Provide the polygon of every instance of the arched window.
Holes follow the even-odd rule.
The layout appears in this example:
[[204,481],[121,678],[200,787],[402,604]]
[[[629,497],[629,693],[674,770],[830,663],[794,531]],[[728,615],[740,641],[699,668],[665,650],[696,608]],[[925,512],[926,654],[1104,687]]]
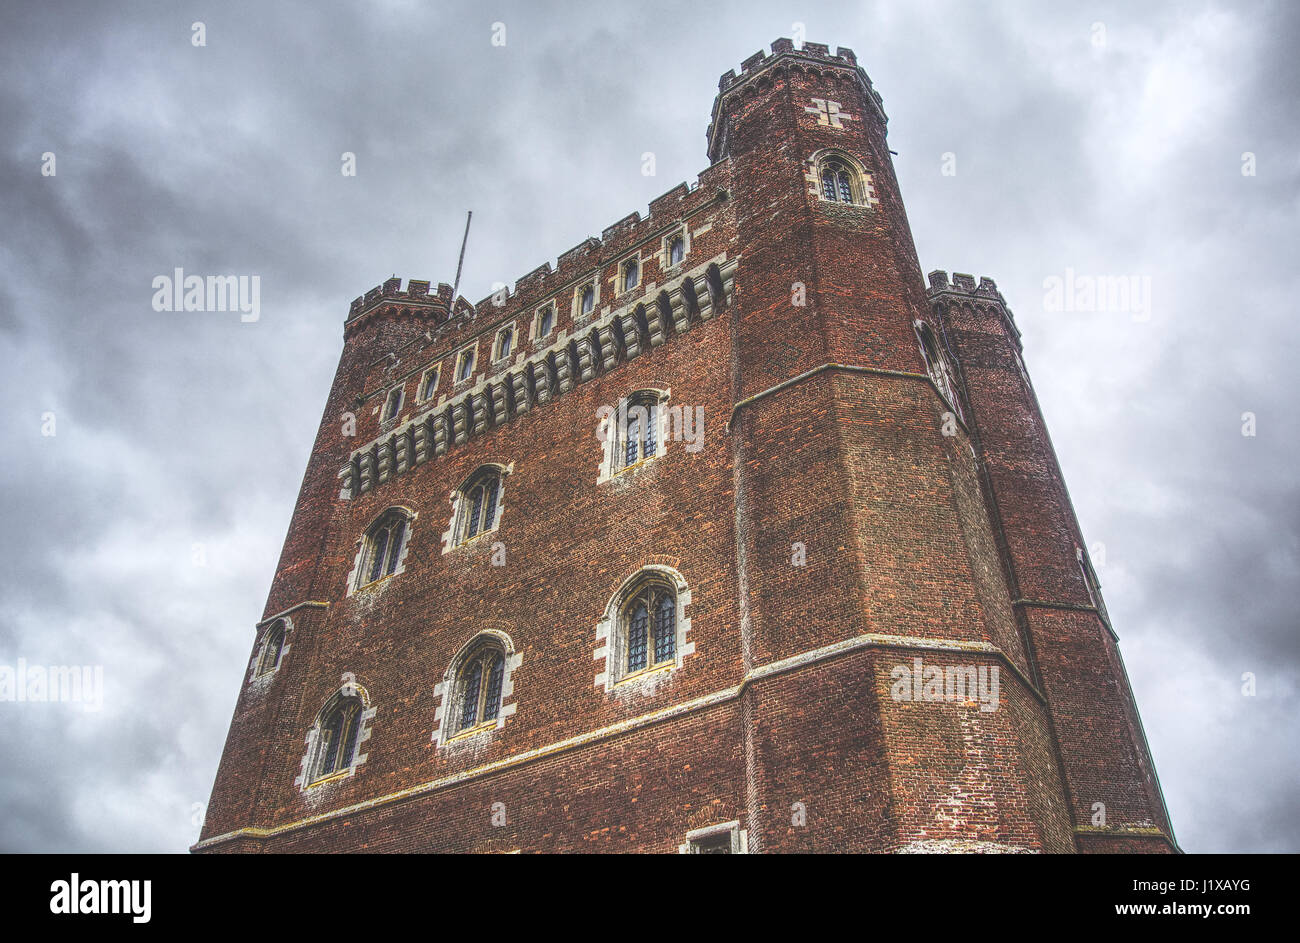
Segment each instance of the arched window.
[[402,403],[403,391],[400,387],[393,390],[388,394],[383,413],[383,421],[387,422],[397,417]]
[[473,375],[476,349],[472,347],[460,352],[457,363],[456,372],[456,381],[459,382],[467,380]]
[[497,336],[495,356],[494,360],[501,360],[506,358],[510,355],[513,342],[514,332],[514,327],[507,327],[499,332]]
[[283,652],[285,640],[285,628],[283,620],[274,623],[267,629],[263,636],[260,654],[255,672],[255,677],[262,677],[275,671],[279,666]]
[[453,658],[434,693],[441,698],[436,714],[433,741],[440,745],[463,735],[478,735],[487,730],[502,727],[515,711],[513,674],[521,661],[508,634],[497,629],[484,629],[470,639]]
[[646,684],[636,683],[647,694],[658,686],[658,681],[695,653],[695,643],[688,640],[692,622],[688,614],[692,592],[681,574],[667,567],[652,565],[630,577],[610,600],[596,628],[594,659],[598,665],[594,683],[608,692],[623,682],[642,678]]
[[669,266],[676,265],[681,262],[684,257],[685,251],[685,241],[683,237],[679,235],[672,238],[669,245]]
[[961,406],[956,394],[956,388],[953,373],[932,329],[924,321],[916,321],[914,326],[925,364],[927,372],[949,405],[961,415]]
[[455,733],[462,733],[483,725],[496,722],[500,712],[505,671],[505,654],[496,644],[484,644],[464,661],[457,675],[455,703]]
[[869,181],[855,161],[846,156],[830,152],[816,158],[815,173],[818,184],[818,194],[823,201],[851,205],[867,205],[873,202]]
[[676,652],[676,596],[670,588],[651,585],[633,597],[624,610],[625,629],[627,634],[625,677],[645,669],[674,661]]
[[459,490],[457,522],[457,543],[463,543],[496,528],[499,518],[499,503],[501,483],[501,471],[493,465],[478,470]]
[[408,530],[408,517],[401,509],[393,508],[383,514],[368,528],[363,538],[361,566],[356,584],[358,588],[396,574],[404,548]]
[[657,456],[660,446],[661,394],[652,390],[634,392],[620,402],[618,410],[609,417],[610,428],[612,472],[627,468]]
[[312,774],[312,781],[318,781],[353,766],[362,719],[363,704],[358,697],[336,695],[323,712],[319,721],[314,768]]
[[593,311],[594,305],[594,287],[590,285],[583,287],[580,297],[580,311],[583,316],[589,314]]
[[555,311],[553,306],[549,305],[541,311],[538,322],[537,337],[542,338],[547,337],[551,332],[554,326],[554,317]]
[[677,652],[677,596],[675,587],[665,580],[648,578],[625,598],[618,615],[618,630],[620,634],[619,656],[616,669],[620,681],[648,670],[675,664]]
[[427,371],[424,375],[421,385],[419,397],[421,401],[426,401],[432,398],[436,391],[438,385],[440,368],[436,366]]
[[622,290],[626,292],[636,288],[639,281],[639,262],[635,257],[626,261],[623,267]]

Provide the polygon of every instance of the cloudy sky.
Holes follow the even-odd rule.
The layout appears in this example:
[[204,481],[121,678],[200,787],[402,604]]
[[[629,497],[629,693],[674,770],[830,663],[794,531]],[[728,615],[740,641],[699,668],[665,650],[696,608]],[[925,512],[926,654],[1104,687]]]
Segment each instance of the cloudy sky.
[[[709,114],[719,75],[801,23],[807,40],[851,47],[884,97],[900,179],[923,266],[995,277],[1023,329],[1027,360],[1113,616],[1180,843],[1188,851],[1300,851],[1298,561],[1297,315],[1289,288],[1300,246],[1300,16],[1292,3],[857,3],[438,3],[7,3],[0,7],[0,338],[4,391],[0,510],[8,536],[0,549],[0,665],[103,665],[104,706],[0,703],[0,850],[183,851],[196,837],[248,654],[339,352],[348,301],[391,275],[452,281],[466,209],[475,210],[462,293],[480,299],[704,169]],[[152,279],[174,270],[260,275],[261,315],[153,311]],[[1134,276],[1151,289],[1149,311],[1053,311],[1044,282],[1074,277]],[[342,152],[356,154],[356,177],[340,174]],[[656,177],[641,175],[645,151],[655,153]],[[205,24],[206,47],[192,45],[193,22]],[[505,46],[492,46],[493,23],[505,23]]]

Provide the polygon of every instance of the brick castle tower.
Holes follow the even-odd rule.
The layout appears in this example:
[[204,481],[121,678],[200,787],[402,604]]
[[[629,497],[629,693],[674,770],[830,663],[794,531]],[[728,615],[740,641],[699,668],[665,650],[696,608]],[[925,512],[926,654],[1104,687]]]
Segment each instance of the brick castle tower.
[[196,851],[1175,852],[1177,848],[1110,622],[1024,365],[1015,321],[992,280],[921,272],[890,157],[882,102],[850,50],[781,40],[722,77],[708,134],[709,169],[651,202],[649,216],[630,215],[476,305],[426,281],[392,279],[351,303],[340,361],[251,656]]

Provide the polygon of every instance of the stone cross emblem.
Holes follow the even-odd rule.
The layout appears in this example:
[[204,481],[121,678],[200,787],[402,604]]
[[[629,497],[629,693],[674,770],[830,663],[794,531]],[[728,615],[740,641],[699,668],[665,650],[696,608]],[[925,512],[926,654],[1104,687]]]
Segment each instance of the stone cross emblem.
[[848,120],[853,120],[853,116],[840,111],[840,104],[834,101],[812,98],[812,105],[804,108],[806,112],[817,116],[818,125],[842,129],[841,119]]

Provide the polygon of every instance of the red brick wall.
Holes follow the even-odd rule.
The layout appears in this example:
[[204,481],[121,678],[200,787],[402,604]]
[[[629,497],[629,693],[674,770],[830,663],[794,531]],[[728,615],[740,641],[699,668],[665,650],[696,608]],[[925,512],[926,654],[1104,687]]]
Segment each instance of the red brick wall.
[[[1156,837],[1138,839],[1138,846],[1174,850],[1169,821],[1115,638],[1093,605],[1076,550],[1085,546],[1035,395],[1016,361],[1018,334],[995,285],[947,285],[947,276],[936,273],[932,295],[938,317],[960,362],[997,511],[1018,596],[1022,623],[1032,642],[1038,674],[1047,697],[1076,822],[1082,829],[1094,829],[1095,803],[1104,805],[1105,829],[1116,835],[1132,829],[1157,831]],[[1093,831],[1083,851],[1126,850],[1132,842],[1109,840],[1106,831]]]

